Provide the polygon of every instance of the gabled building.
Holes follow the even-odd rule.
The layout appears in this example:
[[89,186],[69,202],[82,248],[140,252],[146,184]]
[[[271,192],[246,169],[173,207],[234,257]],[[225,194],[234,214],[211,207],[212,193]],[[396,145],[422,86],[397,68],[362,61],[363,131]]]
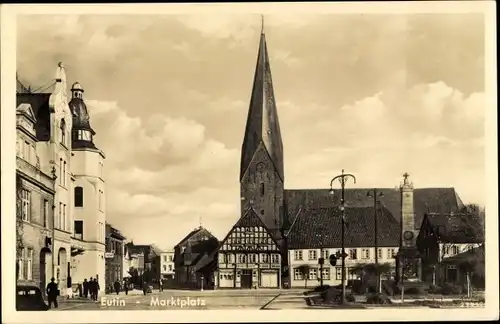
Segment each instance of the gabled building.
[[[484,243],[484,227],[480,216],[466,213],[428,213],[424,217],[419,234],[417,238],[417,245],[422,257],[423,279],[428,282],[435,284],[446,282],[456,283],[462,281],[463,276],[456,262],[463,257],[456,257],[460,255],[465,256],[470,255],[480,250]],[[484,263],[484,254],[481,259]],[[481,257],[476,261],[480,262]]]
[[[333,285],[341,284],[342,271],[340,258],[335,266],[331,266],[329,262],[329,255],[339,255],[342,251],[341,238],[341,214],[338,208],[321,208],[300,210],[287,235],[290,270],[291,275],[289,287],[316,287],[322,275],[324,284]],[[378,253],[378,263],[389,263],[395,269],[395,257],[399,248],[399,224],[389,210],[384,207],[377,210],[378,236],[378,251],[375,251],[374,207],[350,207],[345,209],[345,250],[347,255],[346,262],[346,280],[358,278],[351,270],[362,264],[370,264],[375,262],[375,253]],[[325,260],[323,266],[319,265],[319,260],[322,256]]]
[[175,264],[174,260],[175,250],[171,249],[161,253],[161,278],[169,282],[170,283],[175,277]]
[[192,231],[177,244],[174,249],[175,285],[180,288],[187,288],[191,289],[204,287],[208,289],[214,285],[213,270],[215,268],[217,249],[219,245],[218,239],[204,227],[200,226]]
[[132,242],[126,244],[126,248],[129,256],[129,263],[133,273],[130,273],[132,280],[135,284],[141,284],[145,281],[153,285],[157,285],[160,279],[161,273],[161,263],[160,256],[163,251],[154,245],[137,245]]
[[278,243],[267,226],[257,214],[254,209],[249,209],[242,218],[238,220],[221,243],[218,253],[218,268],[215,274],[217,288],[279,288],[281,285],[281,274],[282,250]]
[[106,225],[105,267],[106,282],[108,287],[112,286],[117,279],[120,283],[123,283],[124,276],[124,254],[125,250],[124,245],[126,238],[119,230],[108,223]]
[[[33,244],[32,232],[18,233],[18,241],[25,240],[27,245],[19,253],[18,263],[28,278],[36,272],[34,281],[43,289],[53,276],[56,280],[62,295],[71,296],[78,283],[89,277],[100,278],[100,288],[104,290],[105,199],[102,169],[104,157],[103,153],[93,145],[93,131],[90,127],[90,118],[82,96],[83,90],[78,83],[73,84],[71,99],[68,94],[66,71],[62,63],[58,63],[56,70],[52,92],[34,93],[17,79],[16,104],[19,122],[17,148],[19,174],[22,179],[18,183],[18,189],[21,193],[20,199],[29,216],[23,216],[26,230],[36,224],[41,226],[36,241],[43,242],[41,246]],[[43,190],[22,174],[27,172],[36,178],[38,183],[43,183]]]

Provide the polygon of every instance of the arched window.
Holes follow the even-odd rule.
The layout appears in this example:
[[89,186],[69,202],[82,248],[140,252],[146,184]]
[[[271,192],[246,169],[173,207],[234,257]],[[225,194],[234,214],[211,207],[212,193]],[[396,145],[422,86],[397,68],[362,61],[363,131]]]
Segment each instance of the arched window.
[[75,187],[74,192],[74,197],[75,207],[83,207],[83,188],[78,186],[79,187]]
[[64,119],[62,119],[60,125],[60,140],[62,144],[66,145],[66,124]]
[[260,195],[263,196],[264,196],[265,186],[264,188],[264,184],[262,181],[260,184]]

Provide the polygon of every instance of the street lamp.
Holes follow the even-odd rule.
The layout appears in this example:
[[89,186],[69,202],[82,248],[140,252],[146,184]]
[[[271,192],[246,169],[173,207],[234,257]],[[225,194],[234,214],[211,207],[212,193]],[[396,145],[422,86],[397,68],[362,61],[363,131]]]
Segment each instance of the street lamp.
[[376,290],[379,294],[381,291],[381,282],[379,269],[378,252],[378,219],[377,206],[379,202],[378,198],[384,196],[382,192],[377,192],[379,191],[375,188],[373,189],[367,193],[367,197],[373,197],[374,201],[374,238],[375,256],[376,286]]
[[348,179],[352,178],[354,183],[356,183],[356,179],[354,175],[350,174],[345,174],[342,168],[342,173],[331,180],[330,185],[330,189],[329,193],[334,196],[333,183],[335,180],[339,180],[341,187],[341,199],[340,203],[341,217],[341,250],[342,248],[341,257],[341,265],[342,271],[341,282],[342,280],[341,287],[341,304],[345,304],[345,300],[346,290],[345,283],[346,285],[345,278],[346,275],[345,270],[345,260],[346,256],[345,249],[345,185]]

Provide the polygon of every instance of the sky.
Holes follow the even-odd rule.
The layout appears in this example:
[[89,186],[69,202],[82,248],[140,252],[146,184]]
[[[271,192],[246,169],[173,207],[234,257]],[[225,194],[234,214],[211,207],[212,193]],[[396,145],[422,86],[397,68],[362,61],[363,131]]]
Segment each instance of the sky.
[[[200,14],[194,15],[80,15],[36,15],[18,17],[17,71],[22,81],[36,89],[52,81],[58,61],[65,64],[69,85],[78,80],[83,86],[97,145],[106,155],[105,174],[106,182],[107,220],[136,243],[153,244],[169,249],[200,223],[221,240],[240,216],[239,171],[241,148],[256,62],[261,22],[260,15]],[[484,132],[485,104],[484,20],[481,14],[420,14],[406,15],[342,14],[284,14],[265,15],[265,29],[284,148],[285,188],[327,188],[331,179],[344,169],[358,178],[354,188],[397,187],[407,171],[415,187],[455,187],[464,203],[485,204]]]

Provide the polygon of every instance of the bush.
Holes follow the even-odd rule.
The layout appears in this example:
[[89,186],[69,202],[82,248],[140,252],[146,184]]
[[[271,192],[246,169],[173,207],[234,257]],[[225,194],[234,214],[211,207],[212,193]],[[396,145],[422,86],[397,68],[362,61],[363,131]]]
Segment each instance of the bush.
[[366,299],[366,303],[369,304],[392,304],[391,300],[385,295],[384,294],[380,294],[374,293],[376,294],[369,294]]
[[436,285],[431,284],[429,287],[429,288],[428,292],[434,294],[440,294],[442,292],[442,288]]
[[447,283],[443,285],[442,290],[442,294],[447,295],[459,295],[463,293],[463,287],[460,285],[459,285]]
[[[335,287],[331,287],[321,293],[321,297],[325,303],[340,303],[341,301],[341,297],[342,293],[340,289],[338,289]],[[348,293],[346,293],[346,302],[356,302],[355,298],[352,294]]]
[[410,287],[405,289],[405,294],[412,295],[421,295],[425,294],[425,289],[424,291],[423,287]]

